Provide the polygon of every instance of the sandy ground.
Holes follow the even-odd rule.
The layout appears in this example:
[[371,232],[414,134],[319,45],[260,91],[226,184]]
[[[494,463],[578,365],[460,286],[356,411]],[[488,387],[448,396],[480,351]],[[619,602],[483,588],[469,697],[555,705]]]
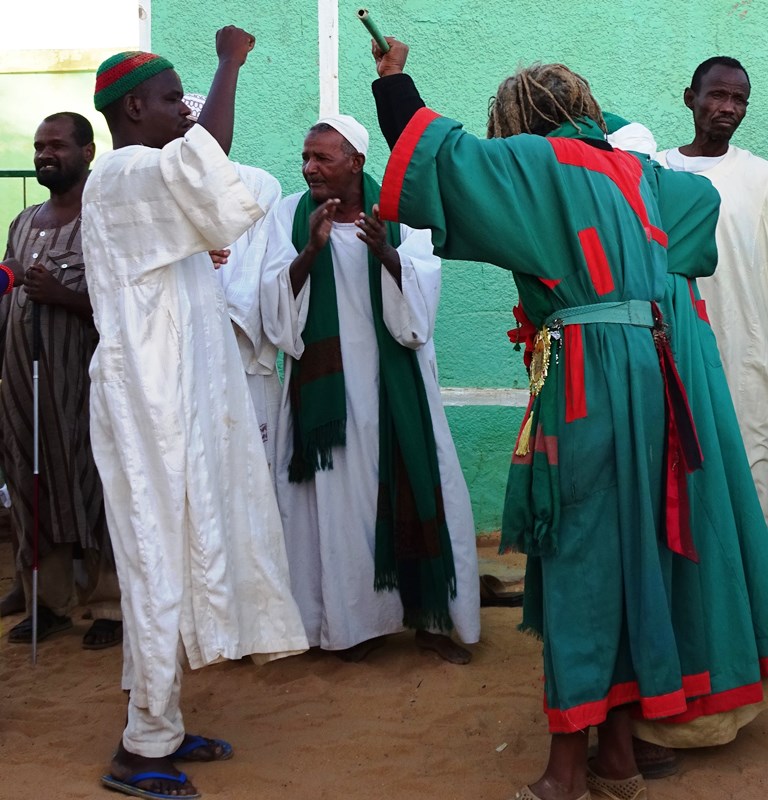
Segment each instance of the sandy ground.
[[[233,743],[237,754],[230,762],[190,766],[187,771],[208,800],[454,800],[508,800],[522,784],[536,779],[544,764],[548,742],[542,706],[540,644],[516,631],[520,609],[487,608],[482,611],[483,638],[469,667],[453,666],[415,648],[411,634],[397,635],[360,665],[347,664],[318,650],[259,668],[246,661],[218,665],[185,675],[182,700],[188,731],[224,737]],[[89,622],[77,614],[75,628],[40,644],[37,666],[31,668],[28,648],[0,640],[0,800],[79,799],[120,797],[101,788],[99,782],[121,731],[126,699],[119,689],[121,650],[83,651],[79,645]],[[741,732],[736,742],[716,750],[688,752],[679,775],[649,784],[651,800],[768,798],[768,715],[763,715]],[[515,561],[494,561],[491,547],[482,547],[483,570],[506,576],[520,567]],[[0,543],[0,594],[10,583],[10,546]],[[5,631],[22,617],[3,619]]]

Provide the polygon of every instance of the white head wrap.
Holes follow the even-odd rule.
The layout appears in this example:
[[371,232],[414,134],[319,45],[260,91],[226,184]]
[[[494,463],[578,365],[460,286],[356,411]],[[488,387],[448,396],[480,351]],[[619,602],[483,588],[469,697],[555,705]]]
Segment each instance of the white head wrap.
[[333,115],[320,118],[316,124],[326,124],[332,127],[348,140],[358,152],[365,156],[367,154],[369,142],[369,135],[366,128],[350,115]]
[[630,151],[642,153],[648,155],[654,160],[657,152],[657,144],[650,130],[645,126],[640,123],[635,122],[631,122],[607,136],[608,143],[617,148],[626,151]]
[[183,97],[183,101],[190,110],[190,118],[197,121],[207,98],[206,95],[195,93],[186,93]]

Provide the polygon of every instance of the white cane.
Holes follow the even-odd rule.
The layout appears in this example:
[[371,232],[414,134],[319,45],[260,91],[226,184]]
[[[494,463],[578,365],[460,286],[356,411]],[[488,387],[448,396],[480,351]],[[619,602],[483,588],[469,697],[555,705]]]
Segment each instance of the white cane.
[[33,301],[32,314],[33,330],[32,334],[33,342],[33,356],[32,369],[33,391],[33,541],[32,582],[32,664],[35,665],[37,660],[38,602],[39,540],[39,364],[41,332],[40,327],[40,304]]

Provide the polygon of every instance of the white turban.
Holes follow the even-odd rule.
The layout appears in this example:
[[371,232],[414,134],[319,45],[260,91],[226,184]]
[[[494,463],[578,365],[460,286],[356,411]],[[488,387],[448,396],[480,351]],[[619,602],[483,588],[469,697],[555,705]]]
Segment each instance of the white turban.
[[197,121],[207,98],[206,95],[195,93],[187,93],[182,97],[183,101],[190,110],[190,118]]
[[369,135],[366,128],[350,115],[332,115],[320,118],[316,124],[325,124],[332,127],[348,140],[356,150],[358,152],[365,156],[367,153],[369,142]]

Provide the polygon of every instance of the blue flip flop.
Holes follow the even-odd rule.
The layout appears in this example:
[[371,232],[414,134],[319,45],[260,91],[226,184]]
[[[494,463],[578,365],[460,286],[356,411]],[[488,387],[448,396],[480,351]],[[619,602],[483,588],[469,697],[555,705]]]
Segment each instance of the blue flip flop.
[[[190,733],[174,753],[167,757],[174,761],[185,761],[199,763],[228,760],[233,757],[233,749],[232,745],[224,740],[207,738],[199,735],[191,735]],[[187,758],[189,754],[202,747],[210,747],[211,745],[218,746],[222,751],[220,756],[210,759]]]
[[[119,780],[110,775],[105,775],[101,777],[102,784],[111,789],[127,795],[154,800],[179,800],[180,796],[154,792],[137,787],[136,784],[146,780],[158,779],[176,783],[182,785],[187,783],[187,776],[183,773],[175,775],[159,772],[149,771],[135,774],[125,781]],[[198,793],[188,795],[184,795],[182,800],[194,800],[203,796]]]

